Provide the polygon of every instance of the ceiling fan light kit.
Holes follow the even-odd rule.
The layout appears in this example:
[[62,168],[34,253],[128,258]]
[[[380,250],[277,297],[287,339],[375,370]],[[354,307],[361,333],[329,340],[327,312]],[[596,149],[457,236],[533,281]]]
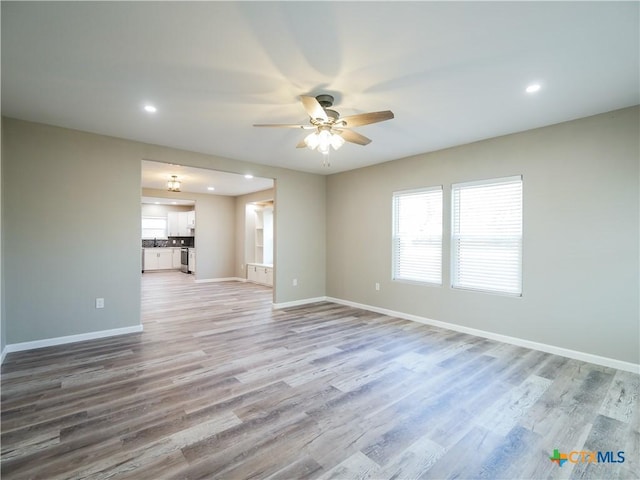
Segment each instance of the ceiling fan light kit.
[[332,132],[326,127],[319,127],[318,131],[312,133],[305,137],[304,142],[307,147],[312,150],[317,149],[321,154],[328,155],[331,146],[334,150],[338,150],[345,142],[344,138],[337,134]]
[[304,108],[309,116],[309,125],[287,124],[253,124],[257,127],[269,127],[292,128],[313,129],[314,131],[297,144],[297,148],[306,148],[319,151],[325,158],[323,165],[330,165],[326,159],[331,149],[337,150],[346,142],[354,143],[362,146],[372,143],[370,139],[350,129],[355,127],[389,120],[394,118],[394,113],[388,110],[354,115],[341,118],[338,112],[331,109],[334,99],[332,95],[322,94],[315,97],[307,96],[300,97]]

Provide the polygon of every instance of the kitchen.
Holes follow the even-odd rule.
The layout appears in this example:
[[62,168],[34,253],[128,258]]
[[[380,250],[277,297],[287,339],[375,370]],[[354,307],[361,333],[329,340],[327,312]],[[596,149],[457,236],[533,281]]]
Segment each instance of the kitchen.
[[142,197],[142,274],[146,271],[169,270],[179,270],[183,273],[194,274],[196,270],[195,259],[195,202],[191,200],[174,200],[150,197]]
[[257,263],[272,274],[273,270],[273,213],[265,226],[266,236],[258,246],[255,212],[265,208],[273,212],[275,192],[273,179],[189,167],[149,160],[142,160],[141,222],[142,245],[141,264],[143,274],[172,271],[179,275],[190,275],[197,282],[207,282],[229,280],[247,280],[272,286],[272,275],[258,277],[248,276]]

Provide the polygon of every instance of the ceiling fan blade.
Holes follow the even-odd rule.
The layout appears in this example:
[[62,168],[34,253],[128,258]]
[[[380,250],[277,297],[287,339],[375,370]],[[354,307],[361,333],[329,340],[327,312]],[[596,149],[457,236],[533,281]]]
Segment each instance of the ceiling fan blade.
[[257,127],[268,127],[289,128],[310,129],[316,128],[312,125],[288,124],[255,124],[252,126]]
[[356,132],[349,130],[335,130],[345,141],[361,145],[365,145],[370,144],[372,140]]
[[392,111],[386,110],[388,111],[383,111],[360,114],[344,117],[340,118],[337,123],[343,124],[345,128],[350,128],[370,124],[384,121],[389,120],[394,118],[394,115]]
[[296,146],[296,148],[306,148],[307,146],[303,138]]
[[324,109],[315,97],[305,96],[300,96],[301,100],[306,111],[312,120],[316,120],[325,122],[329,120]]

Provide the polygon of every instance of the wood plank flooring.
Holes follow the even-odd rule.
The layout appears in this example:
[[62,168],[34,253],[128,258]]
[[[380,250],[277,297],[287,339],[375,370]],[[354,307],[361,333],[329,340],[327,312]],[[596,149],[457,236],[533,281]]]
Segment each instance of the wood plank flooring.
[[[570,478],[640,478],[640,419],[638,375],[547,354],[335,304],[322,303],[280,310],[271,309],[271,288],[236,282],[195,284],[191,276],[173,272],[143,274],[143,333],[9,354],[2,368],[1,474],[3,479],[185,479],[206,478],[313,479]],[[581,451],[624,452],[624,463],[565,463],[561,467],[549,459],[556,448],[562,453]]]

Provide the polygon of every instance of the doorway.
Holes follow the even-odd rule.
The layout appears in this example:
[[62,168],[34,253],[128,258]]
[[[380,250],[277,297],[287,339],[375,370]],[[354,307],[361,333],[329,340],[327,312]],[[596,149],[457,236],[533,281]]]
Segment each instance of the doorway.
[[245,207],[245,256],[247,279],[252,282],[273,287],[274,239],[274,203],[272,198],[247,203]]
[[[246,205],[259,201],[270,204],[270,214],[266,213],[268,229],[265,243],[264,214],[262,227],[261,262],[268,261],[273,272],[274,265],[273,216],[274,212],[275,184],[274,179],[186,166],[145,159],[141,163],[141,177],[142,197],[146,199],[161,199],[177,210],[193,210],[195,219],[192,232],[194,268],[190,269],[195,282],[212,282],[226,280],[247,280],[247,264],[256,261],[255,251],[258,246],[253,242],[254,255],[250,258],[245,255],[247,248],[246,225]],[[188,242],[187,237],[167,235],[169,243],[176,239]],[[178,191],[169,189],[168,182],[179,182]],[[141,207],[142,212],[148,212],[150,207]],[[167,230],[170,222],[167,209]],[[170,248],[175,245],[168,243]]]

